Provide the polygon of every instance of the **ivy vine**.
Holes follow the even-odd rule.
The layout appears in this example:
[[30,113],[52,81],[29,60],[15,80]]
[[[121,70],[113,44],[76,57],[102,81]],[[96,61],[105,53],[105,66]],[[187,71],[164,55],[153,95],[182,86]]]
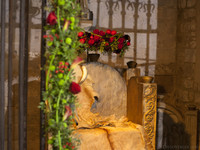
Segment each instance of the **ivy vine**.
[[75,124],[74,117],[74,106],[76,95],[80,91],[80,87],[77,83],[73,82],[74,77],[73,70],[74,66],[81,62],[81,59],[77,59],[77,50],[81,43],[77,40],[77,35],[80,30],[78,25],[79,21],[78,17],[80,13],[80,8],[76,0],[49,0],[46,9],[49,14],[47,18],[47,25],[43,28],[46,30],[47,34],[43,36],[47,42],[46,47],[46,51],[45,56],[47,61],[45,66],[46,76],[46,89],[43,93],[43,100],[40,104],[40,108],[45,112],[46,116],[46,134],[48,137],[48,143],[52,148],[54,150],[69,150],[76,149],[77,144],[79,143],[77,139],[73,138],[73,125]]

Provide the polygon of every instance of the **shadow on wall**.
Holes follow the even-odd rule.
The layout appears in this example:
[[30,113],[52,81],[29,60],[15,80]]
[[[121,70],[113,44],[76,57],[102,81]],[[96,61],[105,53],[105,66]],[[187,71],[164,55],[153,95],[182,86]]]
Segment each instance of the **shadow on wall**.
[[[177,123],[171,118],[169,114],[161,112],[158,111],[158,117],[157,136],[157,150],[190,150],[190,135],[186,132],[184,124],[179,122]],[[161,121],[162,119],[162,123]]]

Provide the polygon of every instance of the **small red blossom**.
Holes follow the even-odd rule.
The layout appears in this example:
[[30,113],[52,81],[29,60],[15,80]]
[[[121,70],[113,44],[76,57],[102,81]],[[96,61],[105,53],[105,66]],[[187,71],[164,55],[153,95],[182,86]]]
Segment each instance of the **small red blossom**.
[[91,34],[90,39],[93,39],[93,36]]
[[99,30],[98,29],[94,29],[96,30],[93,30],[94,35],[95,34],[99,34]]
[[94,36],[94,41],[97,42],[101,39],[100,38],[99,36]]
[[91,38],[88,42],[88,43],[90,46],[94,44],[95,41],[92,39]]
[[78,35],[78,37],[81,37],[85,34],[83,32],[79,32]]
[[43,38],[47,38],[49,36],[47,35],[43,35]]
[[130,42],[127,42],[127,46],[130,46]]
[[111,34],[111,30],[109,29],[107,29],[106,32],[107,34]]
[[123,38],[119,38],[118,41],[119,43],[123,43],[125,39]]
[[124,45],[121,43],[118,44],[118,49],[122,50],[120,49],[122,49]]
[[58,70],[56,70],[55,72],[57,75],[58,71]]
[[85,42],[85,39],[81,39],[78,41],[82,44],[86,43]]
[[57,21],[56,22],[57,18],[55,14],[55,12],[51,12],[48,16],[46,22],[51,25],[55,25]]
[[70,89],[69,87],[70,92],[74,94],[78,94],[81,90],[80,85],[75,82],[72,82],[70,85]]
[[100,31],[99,34],[99,35],[104,36],[105,34],[105,32],[104,31]]
[[112,32],[111,30],[111,35],[115,35],[117,33],[114,29]]
[[66,145],[71,146],[71,143],[67,142]]
[[112,43],[115,38],[116,37],[111,37],[110,39],[109,37],[109,42]]
[[55,34],[56,38],[59,39],[59,35],[57,34]]
[[108,46],[109,44],[110,43],[105,43],[105,46]]
[[67,148],[65,147],[68,146],[72,148],[73,150],[75,147],[76,146],[72,146],[72,143],[66,142],[66,143],[63,147],[63,148]]
[[64,62],[66,63],[64,64],[68,66],[70,64],[68,62]]

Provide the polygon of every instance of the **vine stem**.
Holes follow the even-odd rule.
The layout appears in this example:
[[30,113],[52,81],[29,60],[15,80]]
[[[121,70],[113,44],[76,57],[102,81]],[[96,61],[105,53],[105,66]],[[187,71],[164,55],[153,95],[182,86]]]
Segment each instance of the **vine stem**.
[[[56,123],[59,123],[59,118],[58,111],[60,100],[61,95],[63,92],[63,90],[60,90],[57,102],[56,113]],[[58,6],[57,9],[57,21],[59,30],[61,30],[60,23],[60,16],[59,12],[60,10]],[[60,129],[58,131],[58,136],[59,146],[59,150],[62,150],[62,144],[61,140]]]
[[[52,65],[55,58],[55,54],[53,55],[52,56],[49,67],[47,72],[46,79],[46,91],[48,91],[48,85],[50,72],[50,69]],[[49,101],[49,105],[50,111],[52,109],[51,105],[51,101],[49,99],[48,103]]]
[[60,10],[58,6],[57,11],[57,20],[59,29],[61,29],[60,24],[60,19],[59,12]]
[[[59,106],[61,94],[63,93],[63,91],[62,89],[59,93],[58,100],[57,101],[56,114],[56,123],[60,123],[59,122],[58,110]],[[60,129],[58,131],[58,136],[59,146],[59,150],[63,149],[62,148],[61,140]]]
[[[61,89],[59,92],[57,103],[56,110],[56,122],[58,125],[59,121],[59,117],[58,113],[60,104],[60,101],[61,95],[64,91]],[[62,148],[62,142],[60,141],[62,141],[60,133],[60,128],[58,131],[58,136],[59,146],[59,150],[63,149]],[[66,78],[65,81],[66,83],[66,81],[69,77],[70,73],[71,75],[72,70],[72,68],[68,73]]]

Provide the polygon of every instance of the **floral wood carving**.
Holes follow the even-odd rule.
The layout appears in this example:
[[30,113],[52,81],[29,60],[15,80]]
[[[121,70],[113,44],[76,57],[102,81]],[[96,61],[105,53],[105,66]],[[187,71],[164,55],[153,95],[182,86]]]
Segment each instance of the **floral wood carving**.
[[144,107],[143,112],[144,110],[143,124],[144,128],[149,139],[149,143],[147,144],[151,144],[153,145],[153,149],[155,150],[155,146],[156,128],[156,111],[157,101],[156,103],[157,95],[157,88],[156,84],[144,84],[144,91],[143,96],[144,94],[143,109]]

